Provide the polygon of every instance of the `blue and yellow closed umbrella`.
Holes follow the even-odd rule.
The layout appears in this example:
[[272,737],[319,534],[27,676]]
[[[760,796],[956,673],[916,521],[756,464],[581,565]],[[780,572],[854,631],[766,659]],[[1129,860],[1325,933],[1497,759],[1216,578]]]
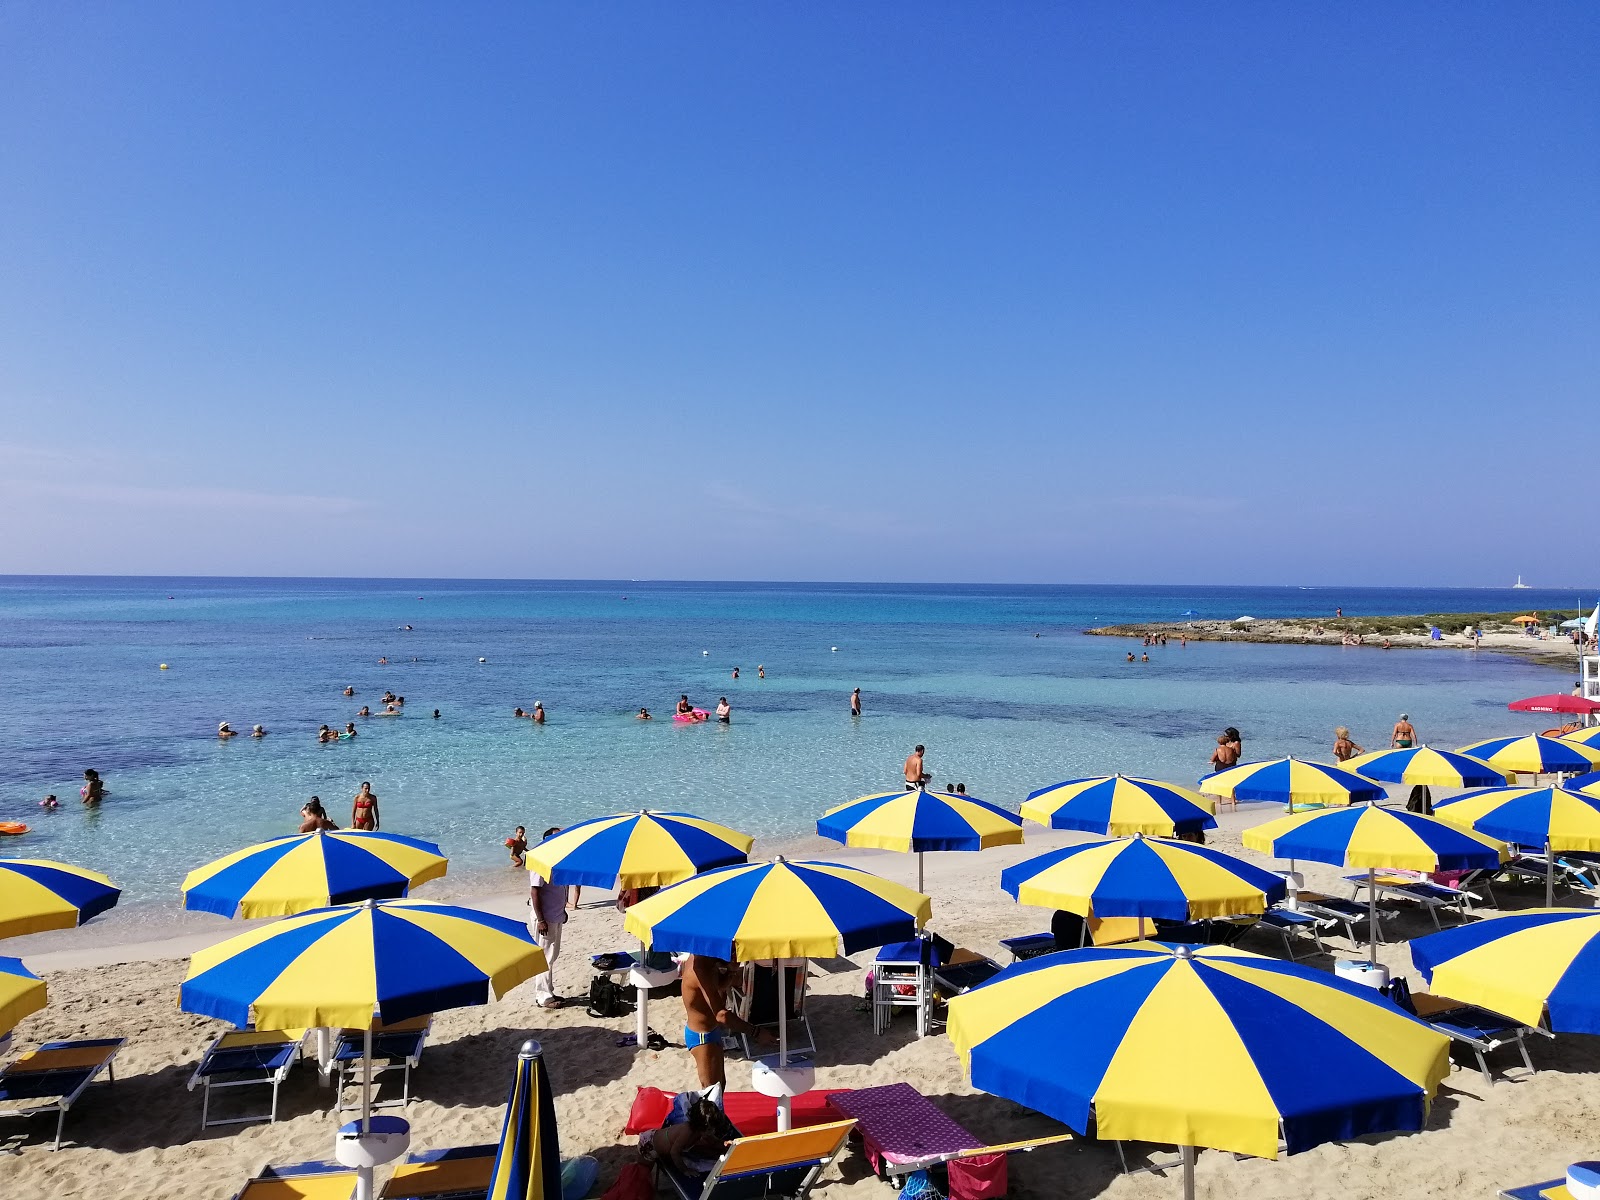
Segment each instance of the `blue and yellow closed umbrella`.
[[1324,972],[1229,948],[1142,944],[1069,950],[1018,963],[949,1003],[948,1033],[974,1087],[1045,1113],[1086,1135],[1092,1124],[1099,1139],[1175,1143],[1184,1149],[1186,1194],[1192,1194],[1193,1147],[1208,1147],[1266,1158],[1278,1157],[1280,1129],[1291,1154],[1325,1142],[1389,1131],[1423,1129],[1432,1094],[1449,1072],[1448,1038],[1389,1004],[1375,991]]
[[918,854],[917,891],[923,888],[923,854],[929,851],[978,851],[989,847],[1022,843],[1021,818],[978,797],[916,789],[868,795],[827,810],[817,824],[817,834],[853,847],[882,849]]
[[121,890],[102,874],[55,861],[26,859],[0,859],[0,938],[78,926],[115,906]]
[[1185,788],[1153,780],[1119,775],[1073,779],[1031,792],[1020,809],[1022,817],[1050,827],[1118,837],[1139,834],[1167,837],[1180,833],[1215,828],[1215,800]]
[[9,1036],[10,1032],[24,1017],[44,1007],[47,1001],[47,992],[45,983],[25,967],[19,958],[0,957],[0,1042]]
[[592,819],[569,827],[530,848],[524,859],[528,870],[557,885],[632,888],[657,887],[679,882],[711,868],[744,862],[755,839],[738,831],[686,813],[642,811]]
[[1099,919],[1122,917],[1183,921],[1260,913],[1285,896],[1286,884],[1282,877],[1230,855],[1189,842],[1137,837],[1097,841],[1066,847],[1016,864],[1001,872],[1001,887],[1021,903],[1064,910]]
[[349,830],[289,835],[234,852],[188,874],[182,885],[185,909],[246,918],[290,915],[312,909],[373,899],[405,897],[411,888],[446,874],[447,860],[434,843],[382,832]]
[[1348,770],[1292,757],[1242,764],[1202,777],[1197,786],[1202,793],[1235,800],[1279,802],[1291,807],[1310,805],[1336,807],[1386,799],[1386,792],[1371,781]]
[[1533,1027],[1546,1017],[1552,1032],[1600,1034],[1600,911],[1572,909],[1533,909],[1495,916],[1411,941],[1412,961],[1435,992],[1503,1014]]
[[561,1166],[553,1094],[538,1041],[523,1042],[518,1057],[486,1200],[562,1200]]
[[[1527,846],[1543,846],[1548,859],[1552,853],[1600,851],[1600,796],[1592,796],[1568,787],[1500,787],[1465,794],[1440,803],[1435,809],[1437,819],[1504,841]],[[1553,905],[1554,871],[1546,870],[1546,907]]]
[[1481,760],[1458,752],[1439,750],[1425,746],[1374,751],[1342,763],[1343,769],[1375,781],[1405,785],[1450,788],[1502,787],[1509,782],[1508,773]]
[[1527,735],[1491,739],[1460,748],[1460,752],[1480,759],[1509,773],[1537,774],[1579,774],[1600,769],[1600,749],[1593,749],[1579,742],[1539,735]]

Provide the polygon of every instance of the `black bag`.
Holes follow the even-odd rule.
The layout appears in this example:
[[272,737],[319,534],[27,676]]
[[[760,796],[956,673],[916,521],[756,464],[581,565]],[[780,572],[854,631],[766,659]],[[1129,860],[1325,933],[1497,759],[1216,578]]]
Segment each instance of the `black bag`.
[[624,1016],[633,1012],[634,1006],[627,989],[604,975],[596,975],[591,982],[587,1012],[590,1017],[598,1019],[610,1019]]

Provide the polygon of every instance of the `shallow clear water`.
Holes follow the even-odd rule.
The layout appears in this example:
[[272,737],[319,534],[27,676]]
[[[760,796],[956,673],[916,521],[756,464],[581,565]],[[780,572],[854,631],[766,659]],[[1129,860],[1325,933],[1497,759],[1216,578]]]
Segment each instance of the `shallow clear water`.
[[[359,782],[372,781],[388,828],[440,841],[459,870],[503,862],[502,840],[517,823],[531,830],[632,807],[689,809],[764,836],[808,831],[825,806],[897,784],[904,754],[921,741],[938,782],[964,781],[972,794],[1013,806],[1032,788],[1076,775],[1120,770],[1188,781],[1203,773],[1217,730],[1239,726],[1249,759],[1288,752],[1325,758],[1336,723],[1376,746],[1402,709],[1436,745],[1543,727],[1548,719],[1505,712],[1507,699],[1568,686],[1560,672],[1491,654],[1203,643],[1152,650],[1150,664],[1124,662],[1129,642],[1080,636],[1090,624],[1176,617],[1189,608],[1212,617],[1467,611],[1576,605],[1573,594],[1474,590],[1134,588],[266,580],[0,578],[0,819],[27,820],[36,831],[0,846],[0,853],[59,858],[107,870],[137,899],[172,898],[185,871],[237,846],[294,829],[303,800],[318,793],[342,825]],[[319,723],[341,725],[388,688],[407,697],[404,717],[361,721],[356,741],[324,746],[314,740]],[[732,725],[683,726],[666,719],[680,691],[707,709],[725,694],[735,709]],[[83,767],[99,768],[111,795],[98,813],[77,803]],[[242,730],[261,722],[271,736],[220,743],[213,734],[221,719]],[[510,716],[539,698],[550,715],[542,729]],[[861,686],[866,715],[849,718],[848,692]],[[46,791],[62,798],[59,812],[36,807]],[[631,717],[642,703],[662,718],[646,724]]]

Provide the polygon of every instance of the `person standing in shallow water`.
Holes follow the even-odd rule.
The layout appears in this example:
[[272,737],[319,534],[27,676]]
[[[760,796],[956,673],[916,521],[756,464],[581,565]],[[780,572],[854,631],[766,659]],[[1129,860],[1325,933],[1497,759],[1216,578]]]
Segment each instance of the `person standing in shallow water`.
[[366,831],[377,831],[380,827],[380,816],[378,806],[378,798],[372,793],[370,782],[364,781],[353,800],[351,823],[351,829]]
[[855,687],[852,692],[850,699],[850,712],[852,717],[861,717],[861,698],[860,687]]
[[91,768],[84,771],[85,783],[80,790],[80,796],[83,804],[92,807],[97,807],[103,799],[104,793],[104,786],[97,771]]

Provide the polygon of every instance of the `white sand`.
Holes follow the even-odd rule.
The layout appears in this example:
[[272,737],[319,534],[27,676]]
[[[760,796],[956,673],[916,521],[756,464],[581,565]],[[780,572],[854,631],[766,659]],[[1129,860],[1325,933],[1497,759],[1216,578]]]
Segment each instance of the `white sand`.
[[[219,1024],[178,1012],[177,993],[188,952],[241,928],[217,920],[210,930],[118,947],[66,948],[28,955],[29,964],[49,979],[52,1003],[17,1029],[18,1048],[49,1039],[126,1035],[117,1084],[84,1100],[67,1119],[68,1147],[52,1153],[53,1118],[1,1121],[0,1190],[2,1200],[230,1197],[261,1165],[331,1157],[335,1120],[311,1064],[300,1066],[282,1092],[279,1122],[199,1130],[200,1097],[184,1086],[200,1049]],[[1275,1162],[1202,1152],[1197,1173],[1202,1197],[1335,1199],[1488,1196],[1499,1188],[1558,1176],[1569,1162],[1600,1153],[1600,1039],[1568,1036],[1531,1044],[1539,1074],[1527,1079],[1519,1066],[1488,1089],[1474,1066],[1459,1067],[1442,1086],[1428,1131],[1327,1146]],[[495,1005],[443,1013],[413,1086],[418,1099],[408,1109],[416,1149],[495,1140],[516,1048],[528,1036],[542,1040],[556,1089],[563,1152],[596,1154],[604,1187],[635,1151],[620,1130],[636,1085],[692,1086],[693,1068],[683,1049],[641,1054],[614,1044],[633,1018],[597,1023],[580,1006],[541,1012],[525,985]],[[980,1135],[1000,1142],[1060,1128],[968,1088],[945,1036],[916,1041],[906,1014],[884,1038],[873,1036],[869,1014],[856,1009],[863,975],[859,969],[814,977],[810,1015],[819,1043],[818,1086],[849,1087],[908,1080]],[[934,927],[956,942],[1000,957],[999,938],[1046,927],[1048,912],[1018,908],[996,886],[1002,866],[1077,837],[1029,828],[1029,845],[982,853],[929,856],[928,889],[935,896]],[[1074,1142],[1011,1158],[1012,1195],[1020,1197],[1173,1197],[1181,1194],[1176,1174],[1120,1176],[1111,1146]],[[570,994],[588,989],[588,953],[626,946],[617,913],[588,891],[568,930],[557,985]],[[856,1199],[892,1195],[853,1151],[817,1195]],[[828,842],[784,848],[830,859],[853,858],[890,877],[913,883],[916,863],[909,856],[847,852]],[[1210,844],[1238,853],[1240,828],[1270,818],[1277,809],[1252,806],[1224,814]],[[682,1010],[670,999],[652,1006],[653,1027],[679,1040]],[[520,914],[522,875],[507,869],[503,895],[483,907]],[[1345,894],[1337,871],[1303,864],[1308,886]],[[1403,938],[1432,931],[1426,916],[1406,913],[1393,924]],[[1398,971],[1410,969],[1404,943],[1381,949],[1381,959]],[[1279,954],[1276,939],[1254,933],[1244,948]],[[734,1088],[748,1087],[749,1066],[733,1061],[728,1076]],[[1500,893],[1506,906],[1539,902],[1531,890]],[[7,953],[28,953],[21,938],[6,945]],[[1492,1062],[1509,1066],[1515,1055],[1502,1050]],[[448,895],[440,884],[420,894]],[[1341,958],[1353,950],[1335,938]],[[266,1091],[247,1089],[252,1104]]]

